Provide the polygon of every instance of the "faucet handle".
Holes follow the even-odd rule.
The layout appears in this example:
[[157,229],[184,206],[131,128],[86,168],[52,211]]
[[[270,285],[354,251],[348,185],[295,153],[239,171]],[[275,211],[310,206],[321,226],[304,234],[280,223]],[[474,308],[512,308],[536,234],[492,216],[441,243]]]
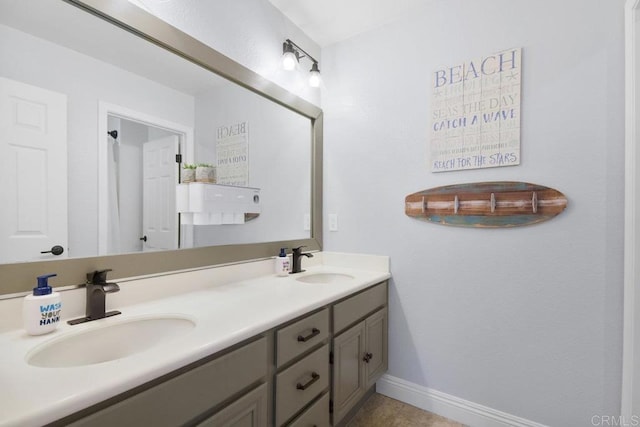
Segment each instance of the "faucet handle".
[[302,249],[303,248],[307,246],[305,245],[300,246],[295,248],[292,248],[292,252],[298,254],[300,254]]
[[87,273],[87,281],[88,283],[97,284],[105,284],[107,279],[107,273],[113,270],[111,269],[106,269],[104,270],[97,270],[91,273]]

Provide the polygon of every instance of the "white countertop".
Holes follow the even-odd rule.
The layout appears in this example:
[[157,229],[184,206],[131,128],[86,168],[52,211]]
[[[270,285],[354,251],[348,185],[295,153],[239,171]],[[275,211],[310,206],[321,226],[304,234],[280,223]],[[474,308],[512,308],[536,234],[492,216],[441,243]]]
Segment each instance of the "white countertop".
[[[144,279],[146,285],[137,287],[153,294],[155,288],[154,280],[173,281],[172,286],[190,289],[181,294],[166,296],[129,305],[122,301],[122,306],[108,304],[107,309],[120,309],[121,315],[73,326],[63,321],[55,332],[41,336],[28,336],[22,328],[0,333],[0,386],[2,393],[0,400],[0,426],[42,425],[59,419],[231,346],[297,317],[390,277],[387,257],[318,253],[315,261],[305,264],[306,272],[286,277],[265,274],[236,281],[220,279],[221,284],[189,285],[179,283],[186,279],[192,280],[188,273],[166,276],[156,279]],[[48,341],[103,325],[152,316],[173,314],[195,320],[196,326],[184,335],[169,339],[147,350],[124,358],[92,365],[64,368],[46,368],[30,366],[26,361],[27,354],[35,347]],[[355,277],[351,281],[332,284],[309,284],[296,281],[297,277],[321,272],[342,273]],[[198,273],[200,277],[229,275],[223,269],[232,269],[238,266],[216,268]],[[134,281],[120,284],[121,289],[135,286]],[[64,321],[74,317],[79,307],[73,307],[71,316],[64,316]],[[273,260],[259,261],[269,267],[273,266]],[[84,294],[84,289],[78,289],[74,298]],[[63,294],[63,311],[67,304]],[[116,294],[109,294],[107,300]]]

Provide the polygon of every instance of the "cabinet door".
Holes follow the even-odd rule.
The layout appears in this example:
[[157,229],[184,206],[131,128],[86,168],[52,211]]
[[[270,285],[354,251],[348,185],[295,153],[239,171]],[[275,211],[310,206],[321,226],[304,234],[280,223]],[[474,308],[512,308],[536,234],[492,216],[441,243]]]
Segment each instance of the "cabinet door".
[[267,426],[267,406],[268,396],[266,383],[257,388],[236,401],[206,420],[198,424],[197,427],[260,427]]
[[386,308],[375,313],[366,319],[365,324],[365,351],[363,357],[366,382],[366,389],[370,388],[388,368],[388,362],[387,357],[388,349],[387,340],[388,336],[387,319],[387,310]]
[[365,322],[361,322],[334,338],[333,390],[334,409],[333,418],[333,425],[336,425],[356,402],[360,399],[366,390],[362,359],[365,348]]

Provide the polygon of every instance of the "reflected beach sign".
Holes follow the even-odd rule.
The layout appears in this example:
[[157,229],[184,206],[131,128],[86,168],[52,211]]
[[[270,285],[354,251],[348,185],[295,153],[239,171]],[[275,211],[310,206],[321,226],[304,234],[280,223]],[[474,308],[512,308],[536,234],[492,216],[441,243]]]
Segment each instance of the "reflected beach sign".
[[507,166],[520,164],[520,116],[521,94],[521,48],[513,48],[456,65],[437,69],[431,76],[432,92],[430,134],[430,156],[429,161],[432,172],[437,172]]
[[248,130],[249,126],[247,120],[229,125],[218,127],[216,133],[216,147],[217,183],[220,184],[236,186],[249,186],[249,137]]

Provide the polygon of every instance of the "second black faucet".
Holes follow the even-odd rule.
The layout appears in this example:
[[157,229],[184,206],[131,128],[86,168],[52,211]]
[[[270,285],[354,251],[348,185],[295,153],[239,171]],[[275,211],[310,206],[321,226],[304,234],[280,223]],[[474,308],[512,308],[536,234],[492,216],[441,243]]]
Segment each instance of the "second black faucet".
[[290,274],[300,273],[306,271],[301,268],[301,260],[303,256],[309,258],[313,257],[313,253],[303,253],[301,249],[307,246],[301,246],[296,248],[292,248],[292,266]]

